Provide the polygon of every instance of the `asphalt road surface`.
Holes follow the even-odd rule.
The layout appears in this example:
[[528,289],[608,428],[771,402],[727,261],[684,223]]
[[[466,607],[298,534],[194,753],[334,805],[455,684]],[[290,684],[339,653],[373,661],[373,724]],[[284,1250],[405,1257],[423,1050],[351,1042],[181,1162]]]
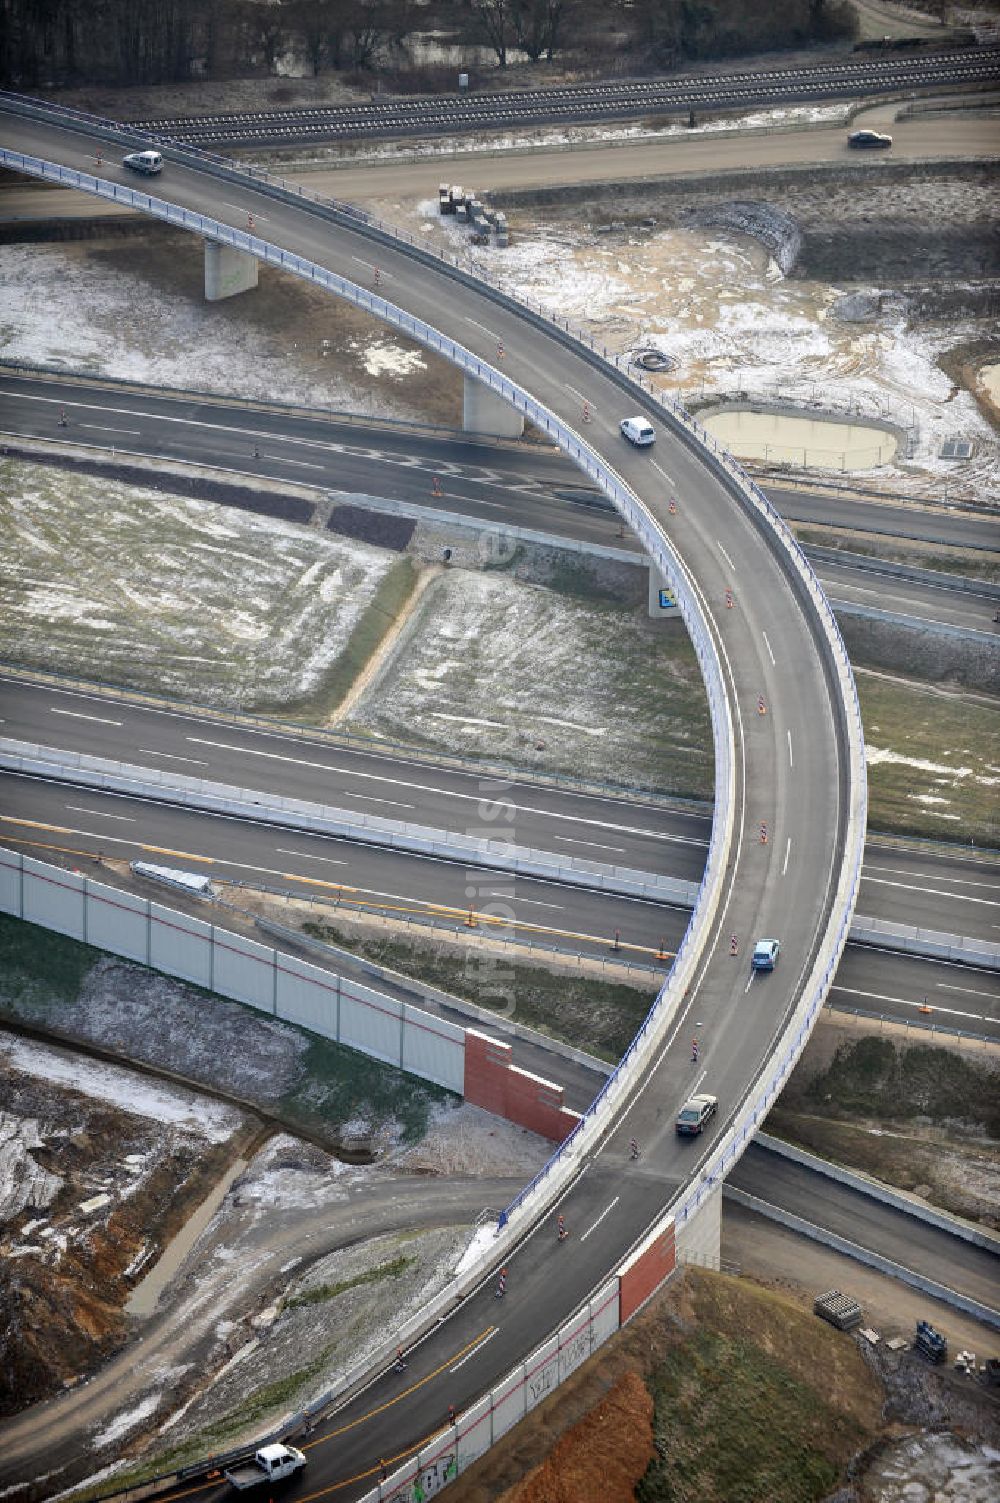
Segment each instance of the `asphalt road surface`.
[[[514,920],[498,930],[541,952],[550,947],[589,958],[588,974],[598,974],[601,960],[657,967],[656,954],[661,942],[672,952],[686,927],[686,912],[537,881],[294,832],[259,822],[241,821],[0,773],[0,842],[43,860],[104,857],[176,865],[222,879],[266,884],[308,896],[335,897],[338,886],[347,886],[349,908],[463,929],[471,887],[481,909],[491,904],[514,912]],[[1000,976],[996,972],[865,946],[847,946],[829,998],[834,1007],[905,1024],[1000,1039]],[[870,849],[866,867],[886,898],[883,884],[893,874],[892,897],[901,922],[913,922],[919,899],[941,923],[947,898],[955,921],[979,912],[974,903],[986,898],[986,938],[996,939],[996,870],[950,858],[930,889],[921,868],[922,853]],[[547,1049],[515,1043],[516,1063],[567,1084],[573,1109],[582,1110],[594,1096],[600,1077],[568,1068]],[[614,929],[619,929],[621,950],[613,951]]]
[[992,1309],[1000,1309],[1000,1262],[996,1254],[891,1207],[832,1178],[817,1173],[754,1142],[728,1179],[736,1188],[865,1248],[876,1251],[904,1268],[946,1286]]
[[[613,420],[625,396],[615,376],[515,311],[383,242],[377,260],[393,300],[490,361],[501,340],[509,352],[505,374],[571,423],[585,399],[601,415],[589,439],[671,537],[722,664],[733,758],[736,818],[719,901],[693,982],[655,1059],[650,1059],[607,1137],[563,1195],[562,1208],[575,1235],[571,1249],[556,1242],[548,1216],[520,1241],[511,1257],[507,1296],[496,1301],[492,1276],[428,1337],[388,1403],[373,1408],[368,1394],[338,1417],[339,1434],[309,1470],[308,1492],[337,1486],[340,1498],[360,1495],[370,1487],[387,1452],[404,1455],[447,1422],[447,1403],[462,1408],[582,1304],[687,1184],[691,1184],[753,1082],[767,1067],[838,915],[837,888],[852,827],[845,705],[831,675],[814,608],[804,604],[770,538],[686,443],[663,435],[653,472],[649,454],[623,454]],[[220,191],[219,179],[182,165],[166,148],[168,162],[157,192],[179,206],[244,225],[250,212],[270,241],[352,281],[370,274],[374,244],[356,225],[323,220],[299,202],[267,198],[251,182]],[[0,110],[3,135],[13,148],[88,171],[105,141],[95,129],[72,130]],[[702,1084],[725,1104],[703,1142],[677,1143],[672,1120],[680,1102]],[[729,954],[729,933],[779,933],[784,941],[782,965],[768,976],[755,976]],[[698,501],[681,516],[667,518],[662,476]],[[761,846],[756,832],[761,819],[787,836],[785,847]],[[734,581],[742,604],[738,614],[713,604]],[[699,1061],[692,1061],[687,1043],[695,1021],[707,1040]],[[643,1143],[643,1160],[630,1165],[626,1147],[631,1134]],[[732,572],[718,550],[722,537],[741,565]],[[768,713],[754,708],[763,694]]]
[[[304,731],[297,733],[162,705],[151,708],[109,695],[0,675],[0,729],[4,737],[341,807],[361,815],[374,813],[456,833],[510,837],[517,845],[665,874],[689,882],[700,882],[708,845],[711,815],[706,805],[587,792],[533,780],[525,771],[504,782],[470,768],[437,766],[397,748],[359,748]],[[996,863],[958,847],[930,848],[907,842],[881,843],[868,840],[858,912],[869,917],[994,942],[1000,937],[1000,876]],[[36,814],[64,824],[63,800],[86,806],[89,793],[40,784],[35,803]],[[423,858],[395,852],[398,869],[413,868],[410,881],[422,888]],[[565,889],[559,924],[574,922],[572,889]],[[503,888],[511,879],[495,872],[487,890]],[[16,806],[0,802],[0,814],[17,814]],[[135,833],[153,843],[162,838],[143,829]],[[305,832],[296,837],[307,851],[313,838]],[[191,811],[192,832],[200,816]]]
[[[427,507],[641,553],[637,540],[621,528],[603,498],[562,455],[548,447],[475,438],[463,434],[249,406],[106,384],[40,379],[0,372],[0,434],[80,446],[99,455],[139,455],[209,466],[229,473],[234,483],[302,483],[351,495],[387,498],[418,508]],[[817,572],[835,607],[873,609],[925,625],[997,634],[995,594],[944,574],[935,584],[917,584],[888,569],[847,559],[817,562]],[[957,508],[869,501],[839,494],[770,487],[771,499],[788,520],[997,552],[996,517]],[[436,476],[441,495],[433,495]]]

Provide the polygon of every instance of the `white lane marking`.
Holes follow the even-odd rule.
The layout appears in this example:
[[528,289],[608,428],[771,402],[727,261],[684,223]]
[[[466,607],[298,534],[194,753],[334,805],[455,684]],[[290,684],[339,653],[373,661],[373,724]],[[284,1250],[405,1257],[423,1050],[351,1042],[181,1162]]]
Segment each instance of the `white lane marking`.
[[286,854],[301,860],[306,860],[339,866],[345,866],[349,863],[345,860],[336,859],[284,848],[275,848],[276,854]]
[[581,1236],[579,1240],[584,1241],[603,1221],[619,1202],[621,1196],[616,1196],[585,1232]]
[[566,390],[582,404],[586,400],[581,392],[571,385],[567,385]]
[[994,1001],[1000,1000],[995,992],[991,992],[983,991],[971,988],[955,986],[943,983],[938,983],[939,990],[945,990],[977,996],[981,996]]
[[326,469],[327,466],[312,463],[288,458],[282,458],[281,463],[297,467],[306,468],[317,471]]
[[997,900],[961,894],[909,882],[892,881],[884,878],[869,876],[863,867],[861,880],[876,885],[890,886],[901,890],[960,901],[965,904],[971,903],[988,906],[997,906]]
[[701,1071],[690,1091],[690,1096],[697,1095],[707,1076],[707,1068]]
[[925,1005],[930,1006],[935,1014],[941,1013],[951,1016],[980,1021],[996,1022],[996,1018],[988,1014],[979,1014],[943,1007],[937,1004],[914,999],[867,992],[859,989],[833,986],[830,993],[840,992],[846,995],[860,997],[872,1001],[891,1003],[897,1006],[918,1009]]
[[766,631],[762,631],[762,635],[764,643],[773,666],[776,666],[776,662]]
[[390,274],[382,270],[376,264],[354,255],[352,258],[357,264],[361,265],[374,272],[379,271],[380,280],[392,280],[393,278]]
[[750,975],[746,986],[744,990],[744,996],[748,992],[757,973],[752,967],[751,969]]
[[735,576],[736,573],[736,567],[721,542],[722,541],[717,540],[717,545],[721,553]]
[[82,430],[101,432],[126,434],[132,436],[141,436],[141,430],[135,430],[103,425],[83,423],[78,423],[77,426]]
[[501,336],[477,320],[470,317],[466,316],[465,321],[478,328],[498,342],[500,342]]
[[[192,744],[321,771],[328,775],[334,774],[407,789],[419,794],[436,793],[449,799],[480,803],[511,811],[512,815],[525,814],[560,822],[606,830],[622,835],[635,835],[668,843],[704,847],[709,842],[699,838],[649,830],[608,820],[572,815],[518,803],[506,798],[492,799],[488,792],[471,794],[386,775],[339,767],[334,763],[316,761],[243,745],[222,742],[202,737],[189,736],[185,739]],[[345,788],[343,796],[351,796]]]
[[791,847],[791,837],[789,836],[787,840],[786,849],[782,870],[782,876],[786,875],[788,867]]
[[49,707],[51,713],[72,718],[119,727],[123,726],[123,721],[60,709]]
[[790,767],[794,768],[794,761],[792,743],[790,729],[786,732],[787,736],[787,739]]
[[345,796],[349,799],[353,799],[408,809],[414,809],[416,805],[398,800],[387,799],[368,794],[357,792],[345,792]]
[[[876,863],[865,861],[864,868],[865,873],[876,872],[883,872],[912,879],[918,876],[926,880],[939,879],[941,874],[915,873],[910,870],[898,869],[881,866]],[[958,886],[983,887],[992,892],[996,892],[997,886],[996,881],[982,882],[970,877],[954,876],[948,878]],[[953,896],[960,897],[956,892]]]
[[594,842],[575,839],[559,836],[554,836],[553,839],[562,843],[566,843],[606,851],[618,853],[624,853],[625,848],[601,844]]
[[167,754],[157,749],[140,747],[136,750],[145,755],[151,755],[163,759],[181,762],[189,765],[208,766],[208,760],[182,756],[178,754]]
[[123,822],[135,823],[139,822],[134,818],[107,813],[103,811],[91,809],[81,806],[66,805],[65,808],[73,812],[80,812],[93,817],[99,817],[116,820]]
[[[224,206],[228,207],[241,214],[245,215],[249,213],[245,204],[236,204],[230,201],[223,201]],[[255,210],[252,215],[255,221],[267,222],[269,216],[260,213]]]
[[651,467],[658,472],[667,483],[672,486],[676,486],[676,482],[661,466],[656,460],[650,460]]
[[480,1340],[472,1350],[463,1357],[449,1369],[449,1373],[455,1373],[469,1360],[478,1354],[483,1348],[494,1336],[498,1334],[499,1328],[494,1328],[492,1331]]
[[563,905],[559,905],[526,898],[514,893],[505,893],[498,891],[486,892],[485,896],[503,898],[510,900],[559,911],[563,911]]

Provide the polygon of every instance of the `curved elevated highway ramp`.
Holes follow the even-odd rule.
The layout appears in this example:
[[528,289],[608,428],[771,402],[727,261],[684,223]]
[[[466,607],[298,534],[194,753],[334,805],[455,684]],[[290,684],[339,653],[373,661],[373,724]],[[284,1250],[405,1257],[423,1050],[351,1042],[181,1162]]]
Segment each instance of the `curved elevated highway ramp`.
[[[494,1252],[509,1268],[505,1297],[495,1299],[495,1273],[485,1264],[478,1289],[465,1288],[451,1315],[415,1351],[408,1370],[368,1386],[315,1440],[304,1495],[361,1496],[378,1481],[381,1461],[405,1457],[448,1422],[447,1404],[464,1409],[593,1298],[592,1313],[614,1303],[615,1324],[638,1308],[673,1266],[675,1241],[711,1244],[719,1187],[800,1050],[834,973],[853,911],[864,838],[865,794],[861,729],[851,675],[829,605],[779,520],[727,457],[709,448],[683,414],[671,412],[555,324],[360,217],[162,142],[166,163],[153,200],[133,191],[119,162],[133,137],[82,117],[59,117],[0,98],[0,133],[8,166],[122,200],[325,285],[435,348],[515,403],[606,490],[673,584],[702,665],[712,710],[716,750],[716,821],[700,900],[664,991],[619,1071],[545,1174],[514,1205]],[[702,1137],[680,1141],[674,1131],[675,1110],[695,1088],[717,1095],[720,1109]],[[618,436],[619,419],[640,410],[656,425],[658,443],[635,451]],[[781,956],[774,972],[754,976],[747,960],[755,937],[780,938]],[[531,1404],[555,1381],[551,1361],[522,1382]],[[572,1233],[562,1245],[553,1234],[557,1203]],[[642,1145],[638,1163],[628,1159],[632,1136]],[[702,1048],[695,1062],[690,1043],[696,1028]],[[571,1366],[590,1353],[575,1349]]]

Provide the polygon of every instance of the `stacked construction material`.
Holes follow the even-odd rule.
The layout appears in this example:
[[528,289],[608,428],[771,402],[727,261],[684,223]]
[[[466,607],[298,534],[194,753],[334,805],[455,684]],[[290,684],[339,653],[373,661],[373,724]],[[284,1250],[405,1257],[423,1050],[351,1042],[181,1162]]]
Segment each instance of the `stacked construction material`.
[[510,242],[506,215],[494,211],[471,190],[465,190],[459,185],[440,184],[439,189],[439,212],[443,215],[454,215],[458,223],[467,224],[471,227],[473,244],[488,245],[493,235],[497,248],[506,248]]
[[943,1335],[937,1331],[927,1321],[917,1321],[916,1326],[915,1349],[930,1361],[936,1364],[944,1363],[947,1356],[947,1342]]
[[831,1290],[814,1300],[814,1312],[841,1330],[851,1330],[860,1325],[863,1315],[861,1306],[853,1299],[836,1290]]

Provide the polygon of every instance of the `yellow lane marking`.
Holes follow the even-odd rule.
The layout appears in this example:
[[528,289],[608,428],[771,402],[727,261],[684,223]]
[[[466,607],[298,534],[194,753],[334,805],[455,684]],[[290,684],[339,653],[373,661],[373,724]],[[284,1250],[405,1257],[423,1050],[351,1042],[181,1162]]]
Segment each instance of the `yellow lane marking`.
[[[390,903],[383,899],[364,896],[366,889],[272,868],[259,867],[147,843],[131,838],[102,834],[96,838],[101,850],[112,845],[122,845],[151,854],[206,866],[233,866],[301,885],[320,888],[344,898],[350,906],[380,913],[426,914],[467,922],[471,912],[475,922],[466,927],[504,929],[515,934],[530,934],[603,946],[617,954],[628,951],[666,961],[674,958],[674,952],[620,939],[613,948],[606,936],[565,929],[420,899]],[[0,823],[54,834],[79,835],[83,832],[71,827],[0,815]],[[94,851],[43,843],[12,834],[7,837],[10,842],[90,860],[96,859]],[[236,888],[240,885],[237,879],[220,878]]]
[[[489,1326],[476,1337],[421,1379],[411,1384],[408,1388],[345,1425],[303,1445],[300,1449],[307,1451],[338,1437],[385,1412],[427,1384],[494,1334],[497,1328]],[[426,1436],[401,1453],[381,1458],[377,1465],[353,1477],[341,1480],[300,1498],[297,1503],[308,1503],[380,1472],[383,1465],[394,1465],[419,1451],[442,1427],[438,1426]],[[170,1499],[186,1498],[219,1486],[223,1473],[217,1471],[205,1480],[183,1491],[170,1493]]]
[[[149,853],[163,855],[208,865],[215,865],[214,859],[194,853],[157,846],[133,839],[100,835],[101,844],[120,844],[129,845]],[[0,816],[0,822],[24,828],[65,835],[77,835],[84,833],[75,828],[35,821],[20,819],[10,816]],[[81,852],[73,851],[72,854],[86,855],[92,859],[94,852]],[[30,843],[22,840],[18,843]],[[46,847],[54,850],[58,847]]]

